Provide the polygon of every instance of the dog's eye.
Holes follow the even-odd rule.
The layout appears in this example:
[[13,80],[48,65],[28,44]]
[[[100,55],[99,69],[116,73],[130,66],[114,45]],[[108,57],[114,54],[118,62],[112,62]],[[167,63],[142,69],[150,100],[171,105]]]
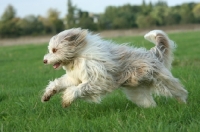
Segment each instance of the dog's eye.
[[53,48],[52,51],[54,53],[58,50],[55,48]]

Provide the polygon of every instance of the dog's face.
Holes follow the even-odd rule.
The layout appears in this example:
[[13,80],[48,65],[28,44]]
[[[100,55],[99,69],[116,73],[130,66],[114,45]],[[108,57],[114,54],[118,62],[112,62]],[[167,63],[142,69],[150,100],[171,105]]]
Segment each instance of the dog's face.
[[50,40],[48,48],[49,53],[44,56],[44,58],[43,62],[46,64],[52,64],[54,69],[56,69],[60,67],[61,66],[66,65],[76,57],[81,49],[82,48],[86,45],[86,36],[88,32],[87,30],[79,29],[81,28],[78,28],[74,29],[66,30],[60,33],[55,36],[53,36]]

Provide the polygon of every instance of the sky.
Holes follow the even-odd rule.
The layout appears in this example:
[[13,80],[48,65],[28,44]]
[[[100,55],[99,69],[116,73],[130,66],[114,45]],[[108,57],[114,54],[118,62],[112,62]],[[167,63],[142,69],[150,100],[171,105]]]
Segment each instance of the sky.
[[[48,9],[52,8],[55,9],[60,12],[60,17],[64,17],[67,12],[67,0],[0,0],[0,16],[2,15],[5,10],[6,7],[10,4],[14,7],[16,11],[16,15],[19,17],[24,17],[31,14],[36,16],[39,15],[46,16],[47,14]],[[87,11],[93,13],[103,13],[106,7],[111,5],[112,6],[120,6],[126,4],[136,5],[140,5],[142,4],[142,0],[71,0],[73,5],[84,11]],[[168,6],[172,6],[179,5],[183,3],[193,2],[200,3],[200,0],[163,0],[167,2]],[[152,2],[152,4],[157,2],[160,0],[145,0],[146,3]]]

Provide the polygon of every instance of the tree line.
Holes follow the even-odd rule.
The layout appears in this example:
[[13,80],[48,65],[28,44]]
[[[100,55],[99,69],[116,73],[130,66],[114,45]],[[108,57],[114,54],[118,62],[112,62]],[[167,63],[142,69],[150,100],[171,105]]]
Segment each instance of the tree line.
[[151,2],[147,3],[143,0],[142,5],[134,5],[128,4],[120,6],[109,6],[105,9],[104,13],[98,14],[93,14],[86,11],[83,11],[77,7],[73,5],[72,0],[67,0],[67,12],[66,17],[60,18],[59,10],[53,9],[48,9],[46,17],[40,16],[29,15],[23,18],[17,17],[15,8],[11,5],[8,5],[4,12],[1,16],[0,21],[0,38],[7,37],[15,37],[29,35],[38,35],[55,34],[65,29],[71,28],[78,27],[89,29],[94,31],[99,30],[119,29],[142,28],[146,28],[154,26],[161,26],[172,25],[185,24],[200,23],[200,3],[185,3],[180,5],[169,7],[165,1],[160,1],[152,4]]

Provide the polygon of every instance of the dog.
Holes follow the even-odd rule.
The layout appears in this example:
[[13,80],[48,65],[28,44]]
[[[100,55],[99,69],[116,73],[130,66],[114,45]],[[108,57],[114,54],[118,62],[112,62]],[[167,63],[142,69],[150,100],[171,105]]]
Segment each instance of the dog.
[[155,44],[155,46],[149,50],[142,48],[138,48],[124,44],[119,45],[107,40],[102,39],[99,35],[93,33],[85,29],[77,28],[73,28],[61,32],[51,38],[48,47],[49,52],[44,57],[43,64],[52,64],[54,69],[59,69],[61,66],[66,72],[66,74],[52,81],[50,81],[46,88],[42,97],[42,102],[48,101],[53,95],[62,91],[63,92],[62,101],[62,106],[67,107],[78,98],[93,102],[99,103],[103,96],[119,88],[123,90],[129,100],[130,100],[138,106],[146,108],[151,107],[155,107],[156,103],[153,98],[153,95],[159,95],[167,97],[173,97],[181,102],[186,103],[188,93],[178,79],[174,77],[170,71],[173,58],[173,51],[175,48],[175,43],[171,40],[169,38],[166,33],[160,30],[155,30],[151,31],[144,36],[145,39]]

